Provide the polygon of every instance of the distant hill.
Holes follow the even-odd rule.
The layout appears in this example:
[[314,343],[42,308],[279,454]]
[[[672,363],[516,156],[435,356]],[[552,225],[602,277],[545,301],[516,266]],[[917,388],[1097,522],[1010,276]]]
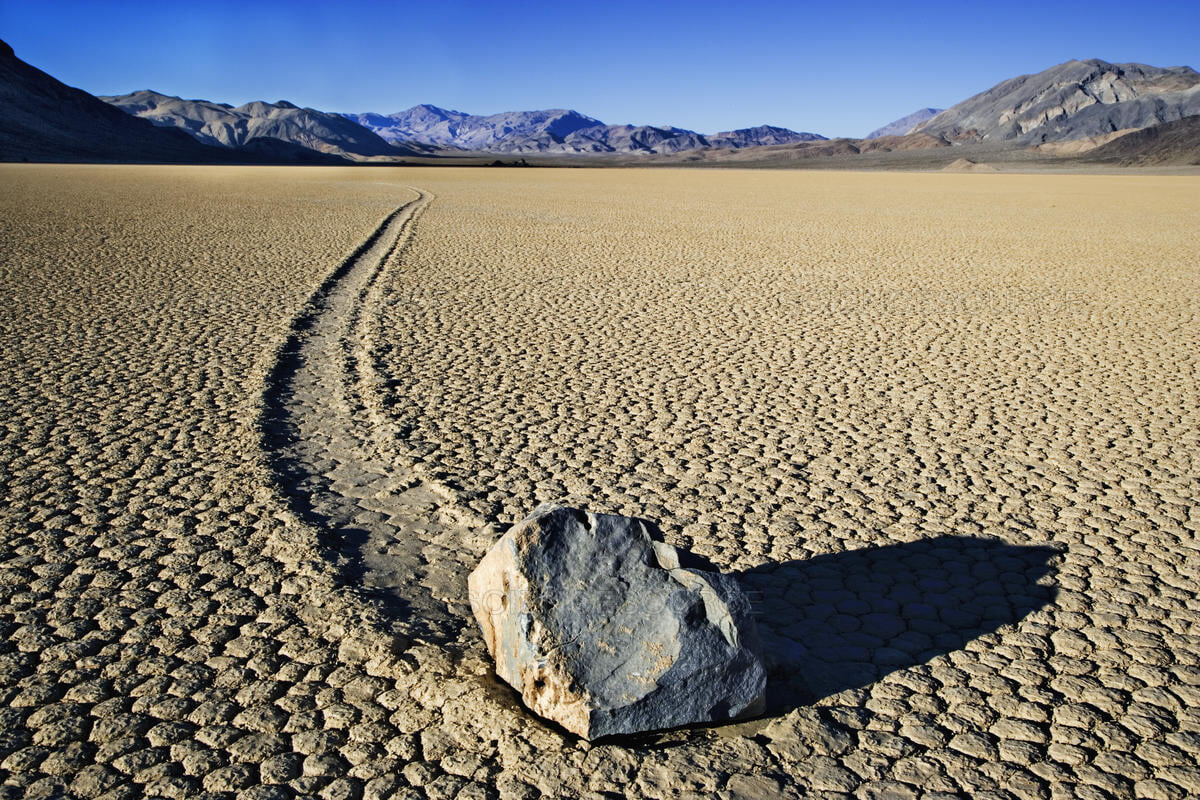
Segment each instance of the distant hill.
[[1149,166],[1154,165],[1200,165],[1200,116],[1193,116],[1165,123],[1128,133],[1088,152],[1085,157],[1087,161],[1113,162],[1123,165]]
[[856,147],[860,153],[905,151],[938,149],[951,146],[950,142],[944,138],[921,133],[912,134],[879,136],[857,141]]
[[130,114],[148,120],[157,126],[178,128],[205,144],[237,148],[259,138],[270,138],[322,153],[353,157],[413,155],[416,151],[389,143],[372,131],[340,115],[299,107],[283,100],[273,103],[257,101],[236,107],[206,100],[187,100],[149,90],[142,90],[128,94],[99,98]]
[[916,126],[935,116],[944,109],[924,108],[919,110],[885,125],[869,133],[865,138],[872,139],[887,136],[903,136],[912,132]]
[[[539,142],[536,146],[539,152],[596,153],[670,153],[707,146],[705,139],[692,131],[671,126],[599,125],[579,130],[563,138],[561,142]],[[520,141],[502,142],[501,147],[510,152],[530,152],[530,144]]]
[[371,129],[390,142],[411,141],[444,147],[501,152],[514,152],[502,145],[545,136],[557,141],[580,129],[602,125],[599,121],[570,110],[556,109],[522,112],[504,112],[483,117],[424,104],[390,115],[370,113],[342,115]]
[[1200,114],[1200,74],[1188,67],[1159,68],[1140,64],[1115,64],[1097,59],[1068,61],[1036,74],[1016,77],[961,102],[918,125],[914,130],[958,141],[1009,141],[1024,144],[1081,139],[1127,129],[1138,129]]
[[671,126],[607,125],[598,120],[568,109],[504,112],[483,117],[423,104],[394,114],[352,113],[343,116],[373,130],[385,139],[395,142],[416,142],[442,147],[494,153],[527,154],[668,153],[711,147],[738,148],[820,140],[825,137],[766,125],[709,135]]
[[740,149],[750,147],[765,146],[817,141],[824,141],[828,138],[814,133],[793,131],[789,129],[767,125],[718,133],[705,137],[711,147]]
[[19,59],[7,43],[0,41],[0,160],[64,161],[206,162],[228,158],[229,153],[199,143],[182,132],[158,129],[148,122],[131,117],[81,90],[70,87]]
[[869,140],[844,138],[826,139],[742,148],[708,148],[652,157],[647,163],[738,166],[817,166],[823,163],[852,167],[865,158],[871,160],[872,166],[885,166],[893,155],[908,163],[915,163],[920,168],[927,168],[930,163],[939,167],[953,159],[952,151],[957,150],[945,139],[924,134],[911,134],[903,136],[887,136]]

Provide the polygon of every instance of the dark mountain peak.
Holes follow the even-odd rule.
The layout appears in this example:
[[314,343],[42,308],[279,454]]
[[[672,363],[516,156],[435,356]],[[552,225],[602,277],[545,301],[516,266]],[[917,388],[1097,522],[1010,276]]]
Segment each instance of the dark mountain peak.
[[764,124],[757,126],[721,132],[708,137],[712,146],[740,149],[741,148],[826,140],[826,137],[814,133],[794,131],[783,127]]
[[1092,68],[1112,68],[1113,64],[1102,59],[1096,58],[1087,58],[1083,59],[1071,59],[1056,66],[1065,67],[1079,65]]
[[[427,113],[444,116],[463,114],[465,113],[443,108],[430,104],[419,104],[407,110],[408,113],[417,112]],[[405,113],[407,112],[397,112],[397,114]]]
[[[141,109],[154,109],[164,102],[181,100],[177,97],[172,97],[153,90],[146,89],[135,91],[119,97],[131,106],[135,106]],[[112,104],[119,96],[99,96],[100,100]]]
[[739,134],[754,133],[783,132],[790,130],[788,129],[767,124],[735,129],[731,131],[719,132],[718,136],[731,133],[741,133]]
[[581,129],[602,125],[603,123],[596,119],[581,114],[573,110],[556,109],[545,112],[548,116],[542,128],[545,132],[557,137],[563,138]]
[[177,96],[171,95],[151,89],[142,89],[129,93],[124,97],[164,100],[179,100],[183,98]]
[[430,104],[419,104],[406,110],[387,115],[382,115],[394,120],[407,119],[418,119],[430,121],[445,121],[471,116],[463,112],[443,108]]
[[236,107],[233,110],[240,113],[251,115],[256,115],[267,114],[276,108],[273,104],[261,100],[257,101],[252,101]]
[[1040,73],[1034,73],[1030,76],[1035,76],[1055,71],[1084,73],[1100,71],[1128,72],[1140,75],[1154,75],[1164,73],[1180,73],[1197,75],[1196,71],[1190,67],[1184,66],[1157,67],[1137,62],[1110,62],[1106,60],[1097,58],[1073,59],[1054,66]]

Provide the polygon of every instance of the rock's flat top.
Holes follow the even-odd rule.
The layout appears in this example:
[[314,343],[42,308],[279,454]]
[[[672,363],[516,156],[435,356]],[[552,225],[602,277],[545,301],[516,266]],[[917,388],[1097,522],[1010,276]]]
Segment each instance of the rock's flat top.
[[500,676],[518,690],[531,710],[586,738],[646,732],[697,723],[728,721],[762,712],[766,679],[749,602],[733,579],[719,574],[681,568],[675,548],[651,538],[643,521],[618,515],[593,514],[561,506],[541,506],[497,541],[469,578],[470,600]]

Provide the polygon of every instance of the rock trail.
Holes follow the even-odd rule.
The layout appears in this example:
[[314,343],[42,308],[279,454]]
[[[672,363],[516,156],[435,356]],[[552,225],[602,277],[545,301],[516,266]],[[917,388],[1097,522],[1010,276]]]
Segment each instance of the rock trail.
[[444,587],[464,585],[470,554],[448,545],[472,535],[454,516],[451,490],[422,476],[416,464],[395,446],[398,432],[381,409],[369,321],[379,298],[377,284],[413,234],[418,219],[432,200],[432,194],[415,189],[416,198],[396,209],[315,292],[296,319],[269,379],[264,404],[263,441],[277,484],[298,516],[324,533],[324,543],[347,578],[382,603],[398,633],[443,644],[455,638],[465,619],[461,608],[453,612],[446,603],[462,603],[462,598],[448,595]]

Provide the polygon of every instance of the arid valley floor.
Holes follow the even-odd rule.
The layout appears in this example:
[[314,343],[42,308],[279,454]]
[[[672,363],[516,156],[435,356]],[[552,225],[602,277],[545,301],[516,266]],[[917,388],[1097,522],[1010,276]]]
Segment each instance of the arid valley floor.
[[[1183,798],[1200,795],[1200,180],[1185,176],[496,169],[4,166],[0,183],[0,796],[320,798],[771,797]],[[506,527],[550,499],[657,520],[667,540],[738,576],[753,599],[770,671],[768,715],[755,721],[590,744],[536,720],[496,678],[467,605],[465,574]]]

